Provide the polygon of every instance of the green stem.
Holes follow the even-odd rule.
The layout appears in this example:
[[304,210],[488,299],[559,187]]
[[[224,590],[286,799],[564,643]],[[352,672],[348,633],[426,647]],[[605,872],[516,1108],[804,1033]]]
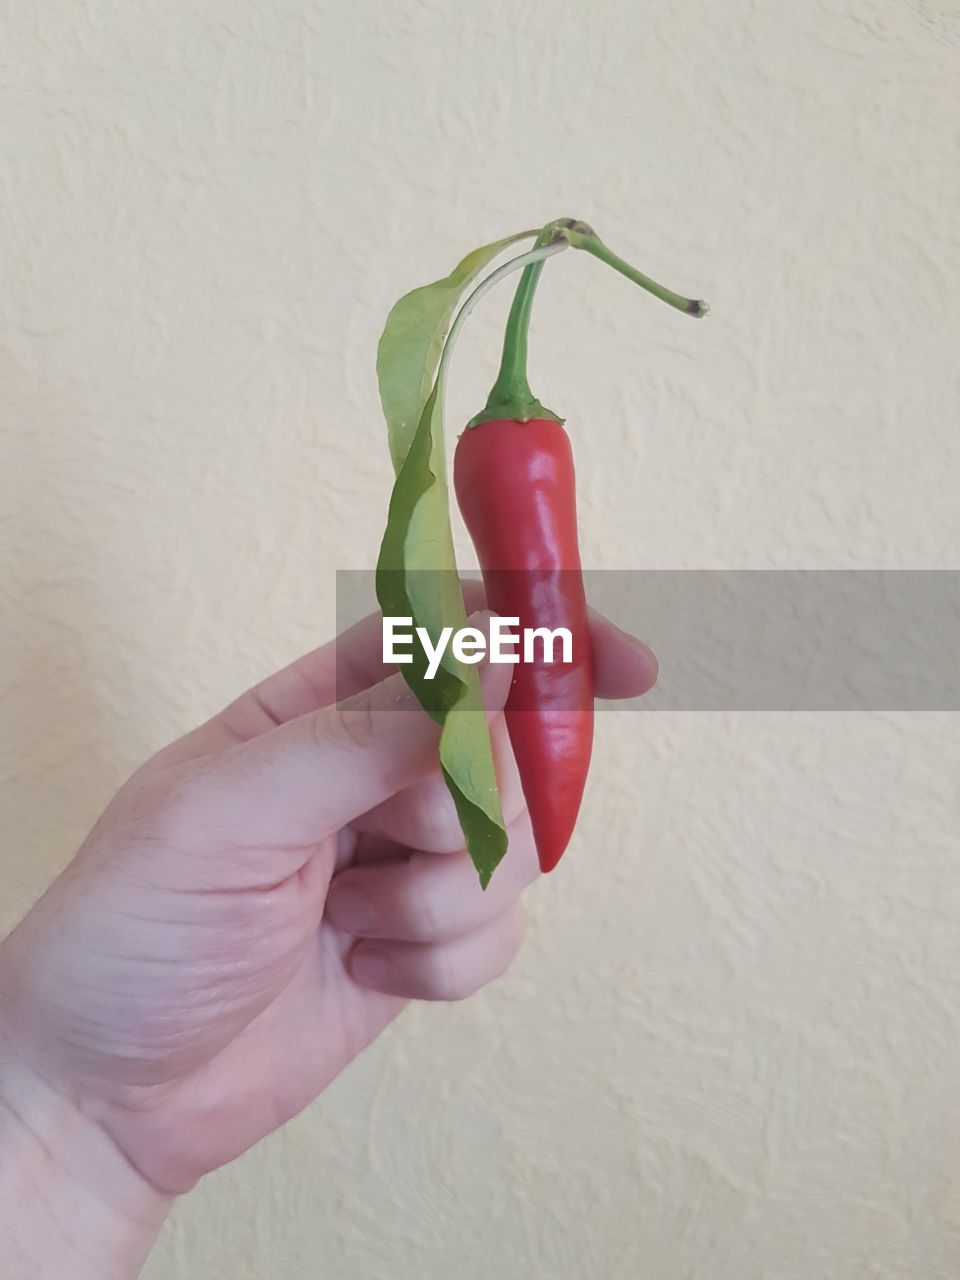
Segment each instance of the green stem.
[[684,313],[700,318],[707,314],[709,308],[703,300],[686,298],[663,286],[635,268],[608,248],[586,224],[578,223],[564,231],[564,236],[571,247],[586,251],[670,306]]
[[[537,418],[547,418],[562,422],[558,415],[544,406],[533,394],[528,381],[527,370],[529,326],[535,293],[543,268],[543,260],[525,266],[508,317],[499,372],[484,409],[466,425],[473,427],[490,420],[528,421]],[[535,250],[547,245],[566,245],[587,252],[675,309],[698,318],[707,314],[707,304],[701,300],[687,298],[672,291],[638,270],[607,247],[588,224],[566,217],[547,224],[539,234],[534,246]]]
[[[535,293],[543,270],[543,259],[527,266],[523,271],[507,320],[500,370],[483,411],[468,423],[468,428],[490,420],[528,421],[535,418],[546,418],[562,421],[554,412],[548,409],[533,395],[528,382],[527,369],[529,327]],[[573,220],[563,219],[546,225],[535,240],[534,249],[554,245],[567,247],[566,229]]]
[[492,289],[507,275],[522,268],[524,277],[529,270],[541,271],[545,259],[568,248],[565,239],[556,239],[542,244],[539,238],[532,249],[511,259],[484,278],[474,289],[461,306],[449,330],[440,358],[435,384],[435,393],[441,398],[444,393],[448,368],[453,349],[466,320],[482,297]]

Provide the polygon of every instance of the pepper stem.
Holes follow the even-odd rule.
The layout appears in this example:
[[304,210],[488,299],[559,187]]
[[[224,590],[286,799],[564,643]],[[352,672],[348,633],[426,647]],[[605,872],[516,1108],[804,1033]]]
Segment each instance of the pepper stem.
[[[527,266],[523,271],[508,317],[499,372],[484,409],[466,424],[471,428],[489,420],[527,421],[541,417],[563,422],[558,415],[544,406],[533,394],[528,382],[527,367],[529,327],[535,293],[544,265],[542,260]],[[534,248],[562,243],[589,253],[673,308],[698,318],[705,316],[709,309],[705,302],[677,294],[638,270],[607,247],[587,223],[563,217],[546,225],[537,237]]]
[[[529,327],[535,293],[545,264],[541,260],[524,267],[508,316],[500,368],[483,411],[468,423],[469,428],[483,421],[498,420],[528,421],[537,418],[561,419],[537,400],[529,386],[527,368]],[[544,226],[532,248],[537,249],[555,243],[566,244],[561,223],[568,224],[573,220],[562,220]]]
[[567,243],[562,240],[555,240],[542,245],[538,243],[530,250],[511,259],[484,278],[474,289],[461,306],[446,337],[439,362],[434,388],[436,394],[442,398],[445,390],[446,378],[452,351],[466,321],[482,297],[499,283],[506,275],[523,268],[524,273],[532,267],[540,269],[546,258],[567,249]]
[[708,313],[709,307],[703,300],[687,298],[672,291],[638,270],[607,247],[590,227],[583,223],[578,223],[564,231],[564,237],[573,248],[586,251],[673,308],[700,319]]

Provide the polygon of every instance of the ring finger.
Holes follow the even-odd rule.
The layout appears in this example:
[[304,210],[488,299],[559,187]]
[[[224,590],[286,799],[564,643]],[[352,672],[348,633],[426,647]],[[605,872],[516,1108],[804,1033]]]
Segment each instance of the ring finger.
[[522,943],[525,931],[525,917],[520,901],[479,929],[445,943],[429,944],[405,942],[359,942],[350,954],[348,967],[355,982],[383,993],[412,999],[452,1001],[465,998],[504,973],[515,957]]

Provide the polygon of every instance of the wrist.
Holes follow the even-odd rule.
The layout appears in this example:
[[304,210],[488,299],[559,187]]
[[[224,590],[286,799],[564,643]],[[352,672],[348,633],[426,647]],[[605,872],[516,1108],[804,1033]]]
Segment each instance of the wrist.
[[69,1275],[74,1280],[127,1280],[138,1275],[169,1210],[172,1198],[151,1185],[135,1168],[100,1125],[24,1065],[0,1025],[0,1254],[5,1260],[4,1276],[12,1280],[45,1280]]

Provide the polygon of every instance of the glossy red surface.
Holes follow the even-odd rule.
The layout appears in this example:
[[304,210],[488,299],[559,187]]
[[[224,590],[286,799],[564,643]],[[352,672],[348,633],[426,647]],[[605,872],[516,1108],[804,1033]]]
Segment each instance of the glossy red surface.
[[566,627],[574,638],[570,663],[520,662],[517,666],[506,707],[506,720],[533,828],[542,871],[552,870],[566,849],[578,815],[591,756],[593,736],[593,676],[588,615],[582,582],[577,533],[574,465],[571,445],[562,425],[551,419],[525,421],[488,421],[466,431],[458,442],[453,466],[457,501],[481,563],[489,607],[501,616],[518,617],[520,629]]

